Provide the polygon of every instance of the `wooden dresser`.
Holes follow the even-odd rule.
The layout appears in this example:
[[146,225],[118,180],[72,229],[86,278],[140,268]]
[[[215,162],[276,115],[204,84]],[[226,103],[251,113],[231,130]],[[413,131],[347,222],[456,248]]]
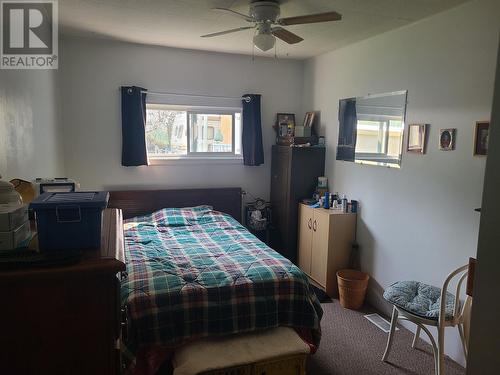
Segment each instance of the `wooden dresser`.
[[310,278],[326,291],[330,297],[338,296],[336,273],[339,269],[347,268],[352,245],[355,240],[356,222],[356,213],[344,213],[340,211],[320,208],[312,208],[304,204],[299,204],[299,228],[298,265]]
[[117,273],[125,269],[123,247],[123,231],[121,211],[107,209],[103,215],[103,238],[101,249],[85,250],[82,258],[74,264],[49,267],[29,267],[0,271],[0,293],[2,300],[0,307],[0,374],[48,374],[52,375],[63,374],[111,375],[120,373],[119,352],[120,323],[119,284]]
[[324,175],[325,165],[325,147],[295,147],[272,145],[271,190],[270,194],[273,218],[270,242],[271,247],[296,264],[297,258],[297,205],[304,198],[312,198],[317,185],[317,178]]

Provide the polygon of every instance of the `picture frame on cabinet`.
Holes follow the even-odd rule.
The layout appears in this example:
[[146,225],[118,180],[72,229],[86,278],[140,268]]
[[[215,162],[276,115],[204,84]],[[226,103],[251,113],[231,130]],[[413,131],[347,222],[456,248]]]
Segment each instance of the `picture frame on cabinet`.
[[[279,131],[279,136],[283,137],[286,136],[293,136],[294,134],[295,122],[295,114],[289,113],[277,113],[277,124]],[[286,129],[286,134],[285,132]]]
[[313,123],[314,123],[315,113],[316,112],[306,112],[304,119],[303,126],[306,127],[312,127]]

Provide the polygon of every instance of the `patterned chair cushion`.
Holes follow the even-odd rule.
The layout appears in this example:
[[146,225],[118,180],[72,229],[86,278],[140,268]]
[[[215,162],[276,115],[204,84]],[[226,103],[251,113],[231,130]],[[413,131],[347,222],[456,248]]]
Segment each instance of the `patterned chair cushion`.
[[[430,285],[415,281],[401,281],[393,284],[386,289],[383,296],[389,302],[394,305],[415,315],[428,319],[437,320],[439,316],[440,302],[440,297],[441,289]],[[447,292],[446,297],[446,319],[451,319],[453,315],[454,305],[454,296]]]

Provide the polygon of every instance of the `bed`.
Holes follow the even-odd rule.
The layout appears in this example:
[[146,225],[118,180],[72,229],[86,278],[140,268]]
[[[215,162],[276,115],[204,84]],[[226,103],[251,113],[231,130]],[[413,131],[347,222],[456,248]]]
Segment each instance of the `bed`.
[[110,192],[110,207],[121,208],[125,217],[124,228],[126,268],[121,285],[122,304],[126,308],[129,326],[124,355],[129,373],[154,374],[162,362],[178,347],[196,339],[262,330],[282,326],[294,328],[314,349],[320,342],[320,322],[322,310],[305,274],[297,267],[253,236],[240,224],[241,212],[241,188],[191,190]]

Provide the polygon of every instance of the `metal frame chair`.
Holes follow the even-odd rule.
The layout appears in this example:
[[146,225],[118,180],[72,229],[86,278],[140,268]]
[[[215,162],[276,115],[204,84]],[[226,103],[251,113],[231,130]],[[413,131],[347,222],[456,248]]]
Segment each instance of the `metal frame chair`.
[[[417,325],[417,327],[412,344],[412,348],[415,348],[422,329],[429,337],[433,350],[435,365],[435,375],[444,375],[444,331],[446,327],[453,327],[457,326],[460,336],[465,356],[467,359],[467,340],[464,331],[464,324],[468,318],[472,301],[472,297],[467,295],[462,305],[460,299],[460,294],[464,281],[468,274],[469,265],[468,264],[458,268],[449,274],[446,278],[441,289],[439,318],[437,320],[429,319],[418,316],[397,306],[393,305],[393,310],[389,335],[385,351],[381,360],[386,362],[390,350],[392,346],[397,320],[407,320]],[[446,306],[446,293],[451,280],[459,276],[456,289],[453,316],[447,319],[445,310]],[[437,345],[433,336],[426,326],[437,326],[438,334]]]

